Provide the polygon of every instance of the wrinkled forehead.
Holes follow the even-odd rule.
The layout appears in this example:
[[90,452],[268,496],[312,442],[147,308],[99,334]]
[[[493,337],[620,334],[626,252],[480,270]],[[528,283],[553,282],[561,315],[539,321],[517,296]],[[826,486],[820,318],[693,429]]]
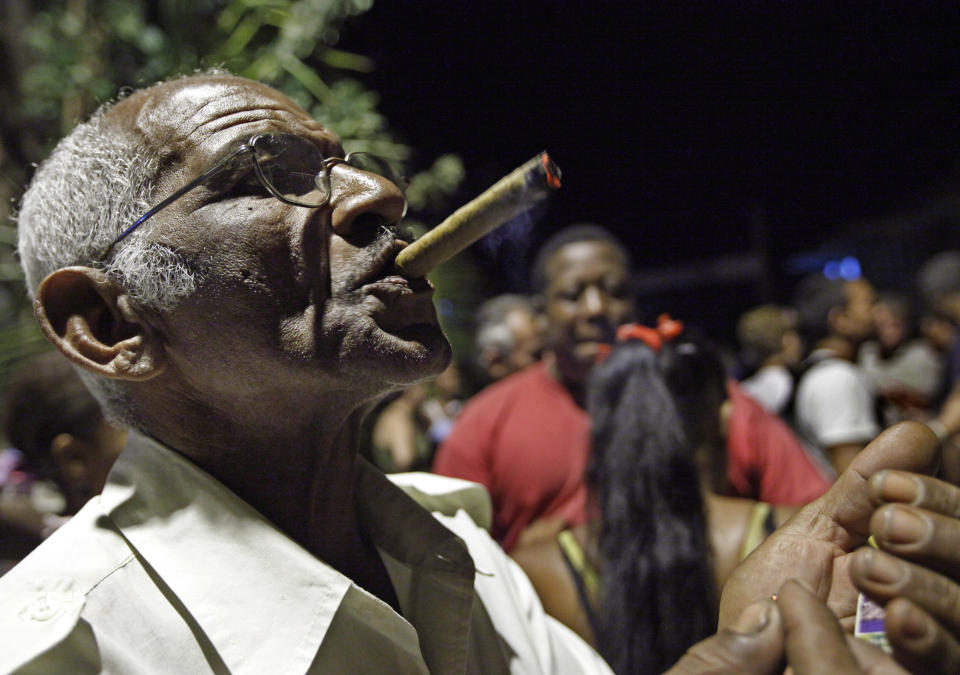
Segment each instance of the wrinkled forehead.
[[254,81],[232,76],[197,76],[163,83],[141,91],[118,103],[109,113],[110,119],[138,136],[162,154],[183,156],[193,150],[200,150],[202,155],[214,152],[241,138],[258,133],[283,131],[316,137],[319,143],[339,148],[339,139],[312,118],[292,100],[274,89]]

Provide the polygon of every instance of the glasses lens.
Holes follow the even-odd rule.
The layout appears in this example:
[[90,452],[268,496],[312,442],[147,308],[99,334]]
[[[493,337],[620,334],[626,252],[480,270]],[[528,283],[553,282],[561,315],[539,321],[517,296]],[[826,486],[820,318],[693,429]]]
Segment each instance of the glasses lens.
[[273,190],[293,202],[307,206],[320,206],[327,200],[329,188],[327,173],[324,169],[324,157],[316,146],[302,137],[284,134],[258,136],[252,144],[257,162],[265,178]]
[[372,154],[363,152],[349,153],[346,161],[351,166],[360,170],[380,175],[395,184],[401,193],[405,193],[407,182],[403,176],[399,166],[395,163]]

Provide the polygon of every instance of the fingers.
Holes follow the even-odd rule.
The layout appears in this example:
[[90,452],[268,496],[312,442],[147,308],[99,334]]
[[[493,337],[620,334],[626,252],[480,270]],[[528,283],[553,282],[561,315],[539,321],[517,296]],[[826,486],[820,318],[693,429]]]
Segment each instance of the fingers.
[[671,670],[667,671],[667,675],[681,675],[731,673],[744,673],[750,675],[763,675],[782,672],[783,635],[780,615],[772,600],[763,600],[747,607],[732,628],[722,629],[715,635],[692,646]]
[[892,600],[886,607],[885,629],[896,659],[912,672],[935,673],[960,673],[960,645],[954,637],[940,625],[926,612],[904,598]]
[[786,633],[786,649],[787,661],[798,675],[859,673],[859,668],[847,645],[844,633],[832,612],[811,592],[795,581],[788,581],[782,586],[778,595],[778,608],[781,613]]
[[[818,511],[840,526],[836,534],[851,535],[865,535],[869,519],[875,508],[867,482],[867,478],[886,469],[922,473],[932,473],[938,465],[940,456],[940,444],[933,432],[925,425],[914,422],[903,422],[887,429],[858,454],[849,467],[822,498],[815,503]],[[841,535],[836,538],[834,543],[848,550],[859,542]]]
[[905,561],[884,552],[868,548],[856,551],[850,570],[851,578],[856,586],[873,599],[883,605],[897,598],[904,598],[936,619],[947,630],[960,635],[960,586],[949,578],[935,572]]
[[898,661],[919,672],[960,672],[960,644],[955,636],[960,635],[960,586],[955,580],[960,578],[960,489],[953,485],[925,476],[889,470],[871,476],[868,486],[871,501],[879,507],[870,519],[870,530],[878,546],[898,557],[883,552],[865,549],[855,552],[849,574],[856,586],[886,607],[885,629]]
[[881,548],[944,573],[960,580],[960,488],[942,481],[925,476],[898,471],[883,471],[870,478],[868,486],[871,501],[879,507],[870,519],[870,531]]
[[939,465],[940,457],[940,443],[936,436],[926,425],[916,422],[902,422],[887,429],[858,454],[851,464],[849,468],[863,476],[870,476],[884,469],[892,469],[931,475]]
[[768,538],[731,574],[722,592],[719,616],[720,626],[729,625],[747,605],[774,592],[790,577],[800,578],[830,602],[835,611],[845,615],[851,613],[856,603],[856,591],[850,583],[836,580],[846,579],[844,555],[863,543],[869,531],[870,519],[876,508],[870,496],[867,478],[884,469],[920,472],[933,471],[939,459],[939,442],[931,430],[921,423],[905,422],[894,426],[882,433],[855,458],[851,465],[824,496],[803,508]]
[[881,551],[866,548],[856,552],[851,570],[851,577],[856,585],[875,600],[886,606],[885,630],[897,660],[915,672],[936,672],[953,673],[960,672],[960,645],[954,635],[960,634],[960,587],[947,577],[897,558]]
[[943,481],[927,476],[892,470],[884,470],[870,477],[868,491],[872,502],[877,506],[890,503],[899,503],[908,504],[931,511],[956,518],[960,518],[960,488]]
[[887,505],[877,510],[870,521],[870,529],[878,546],[899,556],[917,562],[955,578],[960,578],[960,520],[906,505]]
[[[888,656],[874,646],[846,635],[831,610],[800,582],[790,580],[781,586],[775,606],[769,599],[749,606],[739,618],[733,629],[725,629],[692,647],[667,675],[688,675],[710,673],[746,673],[756,675],[783,672],[783,654],[795,675],[849,675],[867,672],[877,675],[905,675],[905,671]],[[927,653],[942,655],[944,650],[929,649],[925,652],[918,648],[908,651],[907,656],[922,666]]]
[[785,647],[788,664],[797,675],[857,674],[862,672],[900,674],[906,673],[880,650],[866,643],[847,636],[834,615],[827,606],[801,584],[795,581],[787,581],[780,590],[777,603],[786,633]]
[[874,675],[903,675],[906,671],[879,648],[865,640],[846,634],[847,644],[858,663],[862,672]]

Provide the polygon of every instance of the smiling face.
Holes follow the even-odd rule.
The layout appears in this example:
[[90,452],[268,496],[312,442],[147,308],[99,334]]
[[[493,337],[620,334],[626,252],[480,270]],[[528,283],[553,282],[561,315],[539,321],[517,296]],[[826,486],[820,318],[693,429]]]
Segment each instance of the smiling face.
[[[388,265],[403,244],[392,231],[402,215],[403,197],[392,182],[337,162],[330,169],[330,203],[315,209],[288,205],[253,187],[254,181],[224,179],[192,191],[154,217],[133,234],[173,248],[194,266],[202,279],[198,290],[174,309],[156,317],[158,332],[163,336],[171,362],[188,386],[219,402],[335,390],[364,397],[439,373],[449,361],[449,346],[438,325],[432,302],[432,289],[425,279],[408,279],[388,274]],[[109,114],[125,130],[141,136],[165,157],[155,190],[155,202],[179,189],[249,137],[264,133],[291,133],[312,141],[326,157],[344,157],[339,140],[286,97],[258,83],[230,76],[208,76],[176,81],[148,89],[121,102]]]
[[556,357],[561,374],[569,383],[582,384],[596,360],[601,343],[608,344],[614,341],[616,328],[630,318],[633,308],[627,289],[628,277],[627,265],[621,252],[608,242],[601,240],[583,240],[567,244],[556,251],[547,262],[546,270],[547,282],[545,292],[546,342]]

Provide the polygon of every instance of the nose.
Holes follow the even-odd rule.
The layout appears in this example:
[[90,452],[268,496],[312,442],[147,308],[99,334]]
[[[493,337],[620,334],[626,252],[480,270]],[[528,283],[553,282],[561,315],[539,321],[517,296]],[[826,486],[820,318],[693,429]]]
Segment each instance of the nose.
[[588,286],[583,291],[581,302],[582,310],[587,318],[598,317],[605,317],[607,309],[608,299],[607,294],[595,286]]
[[403,215],[405,203],[404,198],[398,187],[380,175],[364,171],[343,163],[338,163],[330,168],[330,187],[331,225],[335,233],[341,236],[348,237],[353,234],[354,226],[361,216],[374,215],[386,225],[393,225],[399,222]]

